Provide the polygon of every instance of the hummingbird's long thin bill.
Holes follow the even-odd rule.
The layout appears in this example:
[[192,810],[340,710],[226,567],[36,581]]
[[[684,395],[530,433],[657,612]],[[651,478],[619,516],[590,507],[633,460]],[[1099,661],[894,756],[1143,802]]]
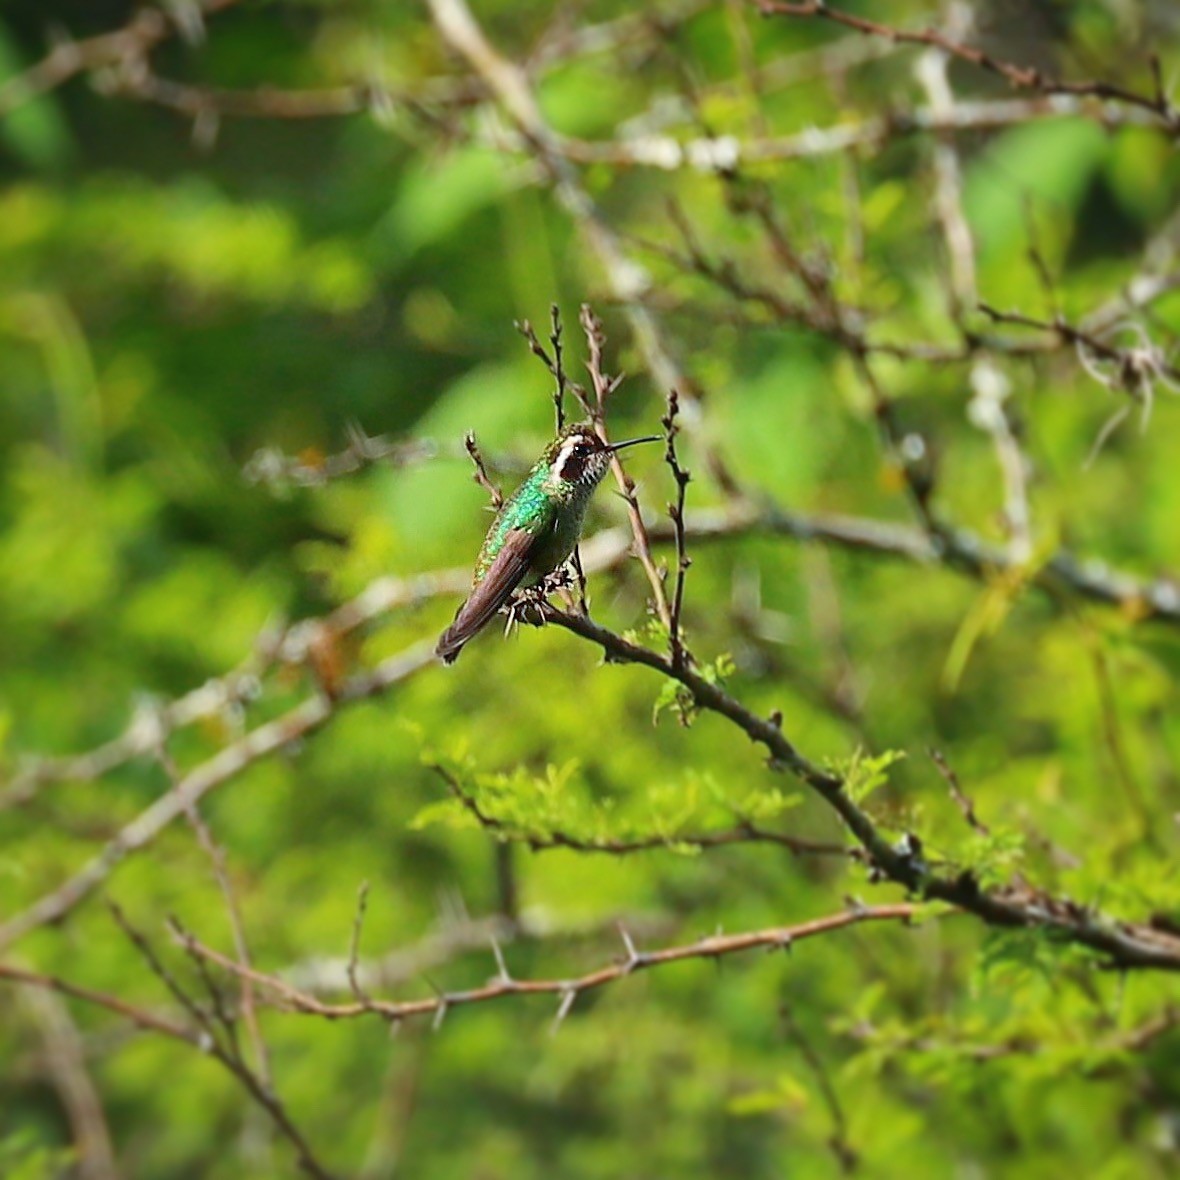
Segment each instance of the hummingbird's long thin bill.
[[617,443],[611,444],[606,448],[612,453],[637,444],[653,441],[661,441],[661,436],[644,436]]

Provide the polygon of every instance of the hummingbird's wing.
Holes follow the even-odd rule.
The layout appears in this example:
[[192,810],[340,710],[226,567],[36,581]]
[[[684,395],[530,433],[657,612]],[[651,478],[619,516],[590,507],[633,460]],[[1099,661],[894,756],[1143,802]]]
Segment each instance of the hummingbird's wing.
[[482,629],[511,596],[528,572],[531,554],[539,540],[538,533],[525,529],[511,529],[505,535],[501,546],[493,562],[457,613],[453,623],[441,634],[435,652],[448,664],[453,662],[466,642]]

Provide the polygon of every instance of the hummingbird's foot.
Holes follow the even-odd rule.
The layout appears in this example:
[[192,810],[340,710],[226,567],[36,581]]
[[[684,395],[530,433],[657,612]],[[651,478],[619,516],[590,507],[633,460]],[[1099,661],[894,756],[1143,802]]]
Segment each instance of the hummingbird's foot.
[[573,588],[577,583],[576,574],[571,564],[566,563],[551,572],[543,578],[536,588],[544,597],[562,590]]
[[588,616],[589,609],[586,597],[586,586],[585,579],[573,561],[569,561],[546,577],[541,584],[547,594],[560,593],[562,604],[566,610]]
[[577,582],[575,571],[567,564],[552,571],[534,585],[517,589],[505,608],[507,618],[505,630],[506,636],[520,623],[538,627],[543,626],[545,621],[542,609],[550,595],[574,587]]
[[548,592],[543,582],[537,585],[517,590],[507,605],[506,609],[507,619],[505,633],[509,634],[516,625],[523,623],[534,626],[543,626],[544,620],[541,610]]

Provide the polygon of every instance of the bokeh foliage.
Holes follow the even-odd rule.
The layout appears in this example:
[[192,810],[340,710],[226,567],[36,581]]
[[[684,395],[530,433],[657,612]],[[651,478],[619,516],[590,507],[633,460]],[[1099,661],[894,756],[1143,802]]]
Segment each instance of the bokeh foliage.
[[[577,230],[525,158],[403,109],[333,120],[224,120],[203,150],[182,118],[75,82],[29,101],[0,122],[0,760],[83,750],[119,732],[143,697],[169,699],[242,661],[269,620],[322,613],[380,577],[466,564],[487,519],[457,442],[472,428],[508,484],[552,430],[548,378],[511,328],[559,303],[578,366],[577,306],[590,299],[605,316],[614,364],[630,374],[611,411],[616,434],[655,428],[663,403]],[[1167,1176],[1177,1167],[1180,1063],[1175,1032],[1129,1048],[1127,1038],[1180,1000],[1166,977],[1112,974],[1044,939],[953,916],[906,929],[874,925],[806,943],[791,955],[684,964],[624,981],[578,1004],[553,1037],[551,1004],[517,999],[451,1013],[438,1031],[263,1014],[276,1081],[294,1120],[343,1175],[490,1177],[839,1174],[833,1135],[853,1147],[864,1175]],[[840,908],[842,897],[894,898],[857,866],[759,845],[692,851],[674,838],[748,817],[820,840],[841,835],[818,801],[769,775],[745,737],[714,716],[680,728],[648,671],[607,666],[568,634],[526,629],[507,642],[485,635],[452,670],[430,669],[381,698],[344,709],[308,743],[239,774],[203,807],[227,859],[256,960],[269,971],[347,950],[358,884],[371,882],[366,954],[416,943],[461,902],[473,916],[503,911],[508,873],[527,932],[504,949],[519,976],[568,976],[619,953],[616,920],[654,944],[802,920]],[[1178,634],[1121,612],[867,554],[753,535],[695,546],[684,621],[701,658],[732,657],[731,689],[816,757],[847,768],[864,752],[904,751],[866,802],[889,830],[917,829],[929,851],[1002,881],[1020,876],[1120,916],[1180,920]],[[884,339],[950,340],[945,251],[934,214],[930,137],[900,136],[850,164],[844,155],[752,166],[732,182],[694,172],[588,166],[583,181],[652,273],[668,335],[701,388],[711,433],[743,482],[784,506],[908,522],[912,512],[847,353],[807,327],[732,323],[729,296],[641,244],[681,245],[668,208],[673,199],[701,243],[755,281],[776,282],[773,258],[734,193],[764,190],[805,242],[829,255],[842,299],[875,310]],[[1034,243],[1072,320],[1116,297],[1174,214],[1180,183],[1174,142],[1158,130],[1075,117],[959,137],[981,298],[1046,319],[1055,313],[1028,253]],[[669,25],[636,49],[557,60],[537,77],[544,115],[565,135],[609,139],[626,120],[670,118],[676,135],[768,136],[922,104],[910,51],[866,61],[834,86],[812,73],[761,94],[750,78],[841,35],[813,22],[762,21],[738,2],[668,5]],[[1163,392],[1144,432],[1137,413],[1085,464],[1117,402],[1068,351],[998,363],[1029,460],[1038,562],[1060,545],[1146,577],[1177,569],[1179,407]],[[122,1030],[108,1015],[71,1006],[124,1172],[135,1177],[293,1175],[294,1163],[226,1074],[182,1046]],[[318,87],[372,76],[413,95],[457,74],[425,12],[393,1],[245,3],[210,22],[205,44],[167,43],[154,58],[161,73],[225,87]],[[0,897],[5,915],[43,895],[168,786],[160,767],[140,761],[96,781],[52,786],[27,808],[0,814]],[[1170,7],[1093,1],[978,13],[998,52],[1070,73],[1146,84],[1148,47],[1180,62]],[[1002,487],[991,439],[971,422],[971,364],[882,363],[901,418],[938,453],[937,504],[988,539],[1004,540]],[[0,1008],[0,1172],[57,1176],[71,1133],[47,1076],[36,1023],[10,990]],[[225,909],[193,831],[179,823],[116,872],[107,890],[162,947],[165,915],[228,947]],[[23,962],[153,1006],[167,999],[97,899],[13,951]],[[350,419],[372,432],[437,441],[439,458],[310,488],[250,484],[242,471],[259,447],[313,456],[345,446]],[[0,70],[14,72],[40,57],[52,21],[83,37],[126,21],[123,3],[11,0],[0,9]],[[631,857],[500,848],[449,795],[431,763],[443,762],[512,833],[606,839],[666,834],[670,848]],[[518,58],[563,14],[576,28],[627,15],[632,4],[489,0],[476,6],[491,40]],[[363,666],[439,631],[455,606],[448,598],[384,617],[347,656]],[[631,568],[591,583],[594,611],[621,629],[644,626],[646,584]],[[655,448],[628,461],[646,507],[659,513],[674,490]],[[235,736],[234,717],[177,736],[172,753],[190,767]],[[967,827],[926,749],[943,750],[992,834]],[[268,682],[244,721],[275,715],[310,685],[298,671]],[[480,948],[430,970],[448,987],[482,982],[495,966]],[[929,21],[931,6],[903,0],[861,7],[905,27]],[[1180,327],[1180,296],[1154,303],[1147,330],[1167,342]],[[689,440],[690,507],[719,503]],[[955,65],[951,79],[972,95],[1006,96],[997,80]],[[617,498],[601,494],[593,524],[623,520]],[[812,1053],[839,1099],[835,1118]]]

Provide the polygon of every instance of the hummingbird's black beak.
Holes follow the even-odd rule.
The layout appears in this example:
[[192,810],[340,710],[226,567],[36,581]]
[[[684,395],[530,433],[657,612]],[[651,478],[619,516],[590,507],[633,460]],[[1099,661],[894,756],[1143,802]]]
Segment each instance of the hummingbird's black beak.
[[644,436],[609,445],[606,449],[610,452],[613,453],[628,447],[642,443],[657,441],[661,441],[661,436]]

